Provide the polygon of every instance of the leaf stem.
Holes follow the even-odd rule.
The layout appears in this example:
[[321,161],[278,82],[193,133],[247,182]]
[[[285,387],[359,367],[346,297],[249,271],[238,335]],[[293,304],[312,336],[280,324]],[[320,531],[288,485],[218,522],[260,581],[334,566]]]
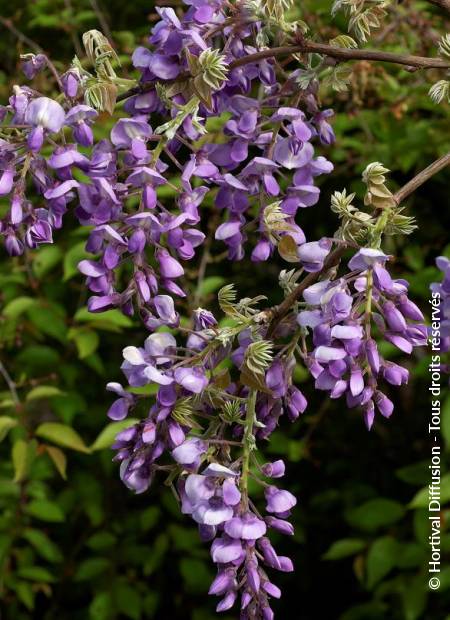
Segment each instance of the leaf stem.
[[248,509],[248,482],[250,467],[250,457],[251,453],[254,449],[254,442],[253,427],[256,415],[255,411],[257,394],[257,390],[251,389],[248,397],[246,415],[244,426],[243,446],[242,467],[242,471],[240,479],[240,487],[244,509]]
[[17,407],[21,404],[16,387],[16,385],[3,363],[0,360],[0,373],[3,377],[6,383],[11,394],[12,399],[16,407]]

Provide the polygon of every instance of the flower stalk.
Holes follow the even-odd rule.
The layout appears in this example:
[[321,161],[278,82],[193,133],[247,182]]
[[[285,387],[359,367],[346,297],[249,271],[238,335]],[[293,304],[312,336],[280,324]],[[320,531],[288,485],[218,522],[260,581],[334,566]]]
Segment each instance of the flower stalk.
[[256,401],[258,392],[254,389],[251,389],[248,396],[244,426],[243,444],[242,465],[240,480],[240,488],[242,496],[242,502],[244,509],[248,509],[248,483],[250,468],[250,463],[251,455],[255,448],[254,426]]

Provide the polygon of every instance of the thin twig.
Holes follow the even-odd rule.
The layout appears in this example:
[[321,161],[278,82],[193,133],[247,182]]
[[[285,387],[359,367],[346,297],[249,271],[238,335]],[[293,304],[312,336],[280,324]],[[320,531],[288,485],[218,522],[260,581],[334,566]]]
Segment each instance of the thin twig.
[[3,377],[7,385],[12,397],[13,401],[16,406],[20,405],[20,400],[17,391],[15,382],[12,379],[3,363],[0,360],[0,373]]
[[450,165],[450,152],[434,162],[429,166],[418,174],[397,192],[394,195],[394,199],[398,205],[402,202],[412,193],[429,179],[443,169]]
[[267,336],[272,335],[277,325],[289,312],[292,307],[300,297],[306,288],[307,288],[313,284],[330,269],[337,265],[347,249],[346,246],[341,246],[329,255],[324,264],[324,267],[318,272],[309,273],[302,281],[284,300],[281,304],[272,308],[268,311],[270,322]]
[[[336,267],[339,263],[347,248],[345,244],[331,253],[326,260],[322,269],[318,272],[308,274],[288,296],[284,300],[281,304],[272,308],[265,312],[265,318],[269,321],[268,336],[272,335],[280,321],[287,315],[292,307],[298,300],[301,296],[306,288],[312,285],[331,269]],[[404,186],[394,194],[394,199],[398,205],[405,200],[409,195],[433,176],[450,164],[450,152],[437,160],[425,169],[419,173]]]
[[0,16],[0,23],[6,28],[20,41],[24,43],[33,50],[37,53],[43,53],[44,51],[42,47],[19,30],[17,28],[10,19]]
[[83,55],[83,50],[80,43],[77,31],[76,26],[74,28],[74,19],[73,21],[74,13],[73,8],[71,0],[64,0],[64,4],[67,12],[69,16],[69,20],[71,23],[67,24],[66,29],[69,34],[77,56],[80,57]]
[[30,48],[36,53],[45,55],[47,65],[50,71],[53,75],[61,91],[63,92],[63,87],[57,70],[53,63],[42,47],[19,30],[16,27],[11,20],[0,16],[0,23],[6,27],[18,40],[25,44]]
[[428,0],[428,2],[445,10],[450,13],[450,0]]
[[99,4],[96,0],[90,0],[90,3],[96,15],[98,21],[103,32],[110,42],[112,43],[112,36],[108,21],[107,20],[104,13]]
[[379,50],[338,48],[330,45],[306,41],[303,43],[279,47],[269,48],[240,58],[230,63],[230,69],[268,58],[283,56],[299,53],[316,53],[329,56],[339,60],[347,61],[356,60],[368,60],[385,62],[420,68],[450,68],[450,64],[445,60],[438,58],[433,58],[410,55],[402,55]]
[[[429,69],[433,68],[450,69],[450,63],[440,58],[433,58],[410,55],[403,55],[377,50],[337,48],[329,45],[305,41],[299,44],[270,48],[237,59],[230,63],[229,70],[269,58],[281,57],[301,53],[316,53],[328,56],[341,61],[366,60],[385,62],[402,65],[407,67]],[[117,96],[117,103],[137,94],[141,94],[154,87],[154,82],[140,84]],[[187,72],[177,76],[176,81],[186,80],[191,77]]]

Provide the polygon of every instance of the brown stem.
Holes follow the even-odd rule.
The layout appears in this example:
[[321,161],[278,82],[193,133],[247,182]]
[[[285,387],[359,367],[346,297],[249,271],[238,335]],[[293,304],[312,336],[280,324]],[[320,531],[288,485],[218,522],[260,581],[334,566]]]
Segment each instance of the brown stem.
[[397,192],[394,195],[394,199],[398,205],[403,201],[420,186],[433,176],[446,167],[450,165],[450,152],[449,152],[434,162],[418,174]]
[[378,50],[338,48],[330,45],[305,41],[304,43],[279,47],[269,48],[240,58],[230,63],[230,69],[268,58],[288,55],[298,53],[316,53],[329,56],[343,61],[360,60],[367,60],[387,62],[391,63],[420,68],[450,68],[450,64],[445,60],[438,58],[432,58],[410,55],[402,55]]
[[6,28],[20,41],[25,44],[32,49],[37,53],[42,53],[44,52],[43,48],[15,27],[15,26],[11,20],[0,15],[0,23]]
[[48,56],[49,55],[45,55],[45,50],[38,44],[16,28],[11,20],[3,17],[0,14],[0,23],[6,28],[20,41],[25,44],[37,54],[44,54],[46,58],[46,62],[49,69],[53,75],[61,91],[63,91],[62,84],[60,80],[59,75],[54,65]]
[[[409,67],[428,69],[435,68],[450,69],[450,63],[440,58],[432,58],[410,55],[402,55],[376,50],[339,48],[324,44],[306,41],[300,44],[269,48],[232,61],[229,66],[230,70],[248,64],[269,58],[287,56],[298,53],[316,53],[328,56],[342,61],[363,60],[379,61],[403,65]],[[141,84],[128,90],[117,97],[117,103],[134,95],[143,93],[153,86],[153,82],[148,84]],[[190,78],[188,74],[177,77],[178,80]]]
[[95,13],[100,25],[103,32],[110,42],[112,44],[112,36],[109,24],[101,7],[97,0],[90,0],[90,3]]
[[77,56],[81,58],[83,54],[83,49],[81,46],[78,35],[76,25],[73,18],[74,16],[74,12],[71,0],[64,0],[64,4],[69,17],[69,23],[66,25],[65,30],[69,35],[70,37]]
[[[312,285],[331,269],[338,265],[347,248],[345,244],[330,253],[321,271],[308,274],[291,293],[287,296],[281,304],[270,309],[264,313],[266,319],[270,321],[267,336],[270,337],[279,323],[289,312],[292,307],[298,300],[301,296],[306,288]],[[419,187],[437,173],[450,164],[450,153],[447,153],[418,174],[412,179],[393,196],[398,205],[402,202]]]
[[11,394],[12,399],[15,405],[16,406],[20,405],[20,400],[17,392],[16,385],[3,363],[0,360],[0,373],[3,377],[6,383]]
[[450,13],[450,0],[428,0],[428,2],[445,10]]
[[285,298],[281,304],[270,309],[266,315],[270,320],[267,337],[271,336],[279,322],[288,314],[291,308],[301,296],[305,289],[313,284],[330,269],[337,265],[347,249],[346,245],[342,245],[330,254],[324,264],[324,267],[318,272],[309,273],[293,291]]

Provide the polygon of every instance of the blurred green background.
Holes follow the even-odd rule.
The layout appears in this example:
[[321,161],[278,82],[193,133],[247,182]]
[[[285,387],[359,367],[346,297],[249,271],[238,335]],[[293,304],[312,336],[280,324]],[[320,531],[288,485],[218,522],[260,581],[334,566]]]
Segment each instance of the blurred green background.
[[[121,484],[109,447],[114,432],[105,415],[111,400],[102,387],[109,380],[120,380],[121,347],[143,341],[144,334],[138,324],[113,311],[102,315],[89,315],[84,309],[87,291],[75,266],[83,257],[86,234],[68,214],[65,229],[57,234],[55,245],[30,253],[26,262],[0,255],[0,359],[18,387],[21,406],[15,411],[5,381],[0,381],[0,605],[3,620],[108,620],[113,619],[212,620],[215,601],[206,595],[213,574],[207,547],[199,542],[194,524],[180,514],[170,491],[158,483],[146,494],[136,497]],[[445,620],[450,606],[450,529],[450,473],[446,473],[450,443],[450,398],[444,393],[442,420],[443,427],[442,534],[443,569],[440,592],[428,592],[429,530],[426,495],[422,490],[429,482],[430,447],[427,431],[429,410],[427,352],[423,350],[406,360],[390,346],[383,353],[407,365],[412,374],[408,387],[391,391],[397,407],[390,421],[378,419],[368,434],[358,412],[316,394],[300,368],[296,375],[310,402],[307,412],[294,426],[283,424],[265,449],[268,457],[288,460],[287,486],[300,500],[294,512],[295,539],[277,541],[277,548],[294,558],[296,573],[275,577],[285,594],[275,607],[279,619],[382,620]],[[322,105],[335,108],[336,146],[318,149],[335,163],[335,172],[323,181],[321,203],[301,214],[301,223],[309,239],[332,234],[338,224],[328,211],[331,192],[345,188],[362,192],[360,173],[369,162],[378,160],[391,169],[390,188],[398,187],[450,148],[449,105],[433,106],[426,91],[439,76],[419,71],[412,73],[387,65],[370,65],[363,61],[355,64],[349,91],[337,94],[323,87]],[[107,0],[0,0],[0,102],[6,102],[13,84],[24,83],[18,60],[19,54],[43,48],[61,70],[79,50],[82,32],[99,27],[113,40],[123,62],[123,75],[133,77],[129,54],[143,41],[155,19],[154,2]],[[398,256],[393,267],[396,276],[409,279],[414,300],[427,312],[429,283],[439,278],[432,259],[448,250],[450,220],[449,175],[443,171],[407,201],[408,213],[415,215],[420,229],[411,237],[385,249]],[[371,45],[394,51],[433,55],[440,35],[448,32],[450,23],[429,2],[410,1],[396,3]],[[216,264],[209,267],[202,291],[202,305],[214,303],[214,293],[225,280],[233,280],[244,295],[263,292],[278,300],[277,275],[281,265],[275,261],[269,265]],[[345,29],[343,18],[331,21],[328,0],[302,1],[302,17],[323,42]],[[52,85],[42,74],[32,84],[39,90],[51,93]],[[55,437],[47,423],[57,423],[73,429]],[[102,135],[106,136],[114,121],[105,115]]]

